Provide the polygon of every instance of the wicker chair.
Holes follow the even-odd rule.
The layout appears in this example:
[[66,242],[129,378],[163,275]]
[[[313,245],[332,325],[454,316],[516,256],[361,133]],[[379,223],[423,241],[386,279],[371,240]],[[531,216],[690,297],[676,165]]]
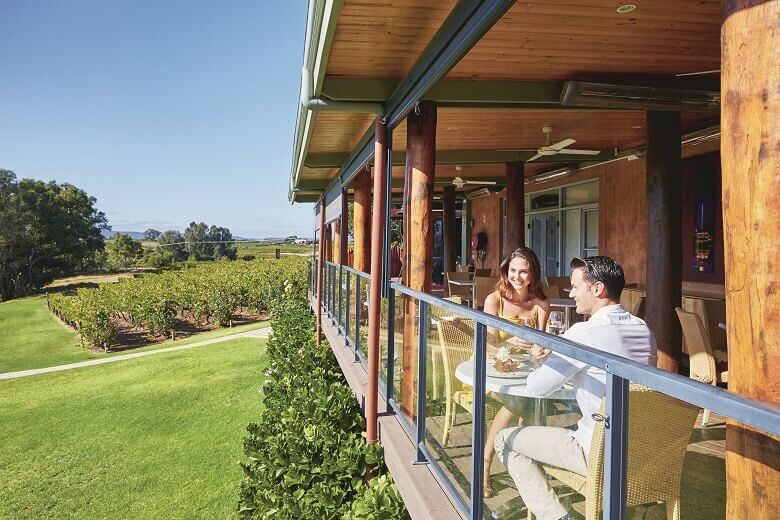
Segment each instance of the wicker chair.
[[[717,361],[725,363],[727,359],[722,351],[713,351],[707,332],[701,318],[698,314],[686,311],[678,307],[676,311],[682,327],[683,334],[688,350],[690,365],[690,378],[712,385],[728,384],[728,370],[720,371],[717,367]],[[701,426],[706,427],[709,420],[710,410],[704,409]]]
[[[458,406],[469,410],[473,401],[473,394],[471,390],[464,388],[463,384],[455,378],[455,370],[460,363],[471,359],[473,350],[473,323],[469,320],[454,316],[444,316],[440,309],[435,309],[432,317],[439,337],[438,352],[442,359],[445,393],[445,413],[442,438],[442,446],[446,447],[451,430],[454,424]],[[501,407],[498,403],[486,398],[486,418],[493,418]]]
[[452,297],[455,296],[459,297],[470,306],[473,299],[472,291],[472,287],[461,285],[450,284],[450,280],[463,281],[467,281],[471,279],[471,274],[467,272],[447,272],[445,275],[445,280],[448,292],[448,296]]
[[543,286],[542,288],[544,293],[547,298],[554,299],[561,298],[561,291],[560,287],[556,286]]
[[644,319],[645,315],[646,296],[639,296],[633,300],[632,304],[626,309],[629,313],[640,318]]
[[[629,391],[629,408],[627,487],[627,507],[658,502],[665,502],[668,520],[680,520],[680,485],[684,458],[698,412],[693,406],[643,386],[632,384]],[[583,476],[563,469],[544,466],[548,474],[585,497],[586,503],[586,520],[596,520],[603,509],[603,488],[605,428],[603,422],[596,422],[590,451],[588,455],[588,476]],[[604,401],[600,412],[604,413]]]
[[480,310],[484,308],[484,303],[487,296],[494,291],[494,290],[499,278],[495,277],[474,277],[474,296],[473,307]]
[[477,277],[491,277],[492,275],[492,269],[490,268],[476,268],[474,272],[474,276]]

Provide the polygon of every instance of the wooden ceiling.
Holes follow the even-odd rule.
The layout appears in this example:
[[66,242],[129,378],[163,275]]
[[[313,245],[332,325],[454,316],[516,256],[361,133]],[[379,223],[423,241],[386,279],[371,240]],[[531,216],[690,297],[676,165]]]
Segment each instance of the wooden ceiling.
[[404,78],[456,4],[457,0],[387,0],[372,2],[364,0],[344,0],[326,71],[327,75],[389,77]]
[[[450,72],[448,78],[488,79],[585,79],[617,74],[650,75],[669,75],[718,69],[720,65],[720,0],[636,0],[637,10],[627,14],[618,14],[615,9],[624,2],[614,0],[538,0],[531,2],[517,2],[471,51]],[[379,2],[360,0],[344,0],[327,68],[328,75],[401,78],[407,75],[414,63],[457,2],[453,0],[403,0]]]
[[720,69],[720,0],[654,0],[636,1],[637,9],[631,13],[619,14],[615,9],[623,3],[612,0],[582,1],[538,0],[533,2],[517,2],[472,50],[449,73],[448,78],[491,79],[584,79],[614,75],[671,75]]
[[[446,77],[456,79],[562,80],[652,77],[718,69],[720,65],[720,0],[651,0],[633,2],[639,7],[630,14],[618,14],[616,0],[544,0],[516,3]],[[553,126],[553,143],[569,137],[577,140],[576,148],[608,149],[633,147],[645,141],[645,115],[644,111],[614,110],[469,108],[442,108],[438,109],[437,150],[491,150],[534,149],[544,144],[543,126]],[[361,0],[344,0],[327,66],[327,74],[333,76],[404,78],[457,2],[453,0],[403,0],[372,2]],[[322,111],[315,113],[313,131],[307,153],[350,153],[374,120],[373,115]],[[464,165],[464,178],[503,176],[502,165]],[[335,177],[337,168],[312,169],[304,166],[301,177],[320,181]],[[718,118],[716,114],[683,114],[683,128]],[[394,131],[394,148],[401,151],[406,145],[406,125],[402,122]],[[456,177],[455,166],[437,166],[437,177]],[[527,164],[526,174],[555,167],[549,163]],[[402,168],[396,167],[393,175],[402,175]]]

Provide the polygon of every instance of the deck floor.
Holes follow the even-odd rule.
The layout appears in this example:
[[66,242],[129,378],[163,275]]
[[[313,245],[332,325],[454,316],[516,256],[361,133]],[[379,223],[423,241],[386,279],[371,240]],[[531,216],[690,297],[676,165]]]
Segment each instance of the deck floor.
[[[684,464],[682,488],[682,519],[715,519],[725,518],[725,419],[712,413],[707,428],[701,428],[701,411],[688,448]],[[431,416],[427,422],[427,446],[450,480],[456,484],[462,498],[469,504],[471,461],[471,414],[464,412],[456,416],[456,425],[452,428],[446,449],[441,445],[442,437],[443,416]],[[485,500],[485,518],[518,519],[527,518],[527,511],[517,493],[513,481],[501,463],[495,458],[491,468],[491,479],[495,492],[494,496]],[[663,519],[666,515],[664,505],[629,508],[627,517],[633,520]],[[569,490],[559,489],[559,496],[584,518],[584,498]],[[576,420],[571,413],[548,417],[548,424],[563,426]]]

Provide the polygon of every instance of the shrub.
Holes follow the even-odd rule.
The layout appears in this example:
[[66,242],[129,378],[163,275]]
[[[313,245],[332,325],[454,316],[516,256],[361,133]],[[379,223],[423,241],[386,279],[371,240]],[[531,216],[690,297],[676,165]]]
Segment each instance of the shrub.
[[387,520],[403,518],[409,518],[402,499],[398,490],[394,484],[391,475],[387,474],[372,479],[364,489],[363,493],[352,502],[350,510],[343,516],[343,520]]
[[[386,479],[372,486],[365,481],[370,472],[381,475],[385,473],[380,444],[367,445],[363,438],[364,422],[351,389],[346,384],[330,348],[316,348],[314,337],[314,321],[305,301],[305,285],[288,283],[283,295],[275,300],[272,309],[272,333],[267,346],[269,365],[265,372],[266,379],[261,388],[265,407],[257,422],[249,425],[243,448],[248,461],[242,464],[244,475],[240,490],[239,513],[242,518],[338,519],[350,514],[356,498],[370,505],[380,497],[393,497]],[[383,498],[399,512],[404,507],[392,498]],[[358,507],[356,514],[370,509],[368,505]],[[407,518],[400,513],[395,518]]]

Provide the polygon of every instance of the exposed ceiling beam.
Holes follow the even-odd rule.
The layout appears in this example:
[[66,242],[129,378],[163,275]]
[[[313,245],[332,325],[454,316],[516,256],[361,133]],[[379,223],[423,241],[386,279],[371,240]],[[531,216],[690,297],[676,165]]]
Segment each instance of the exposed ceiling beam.
[[[442,150],[436,152],[436,164],[458,165],[475,164],[494,164],[518,161],[528,161],[536,152],[514,151],[479,150]],[[552,162],[556,163],[569,162],[573,163],[605,161],[616,157],[614,149],[601,150],[599,155],[589,156],[560,154],[541,157],[533,162]],[[312,168],[329,168],[340,167],[350,155],[343,153],[319,153],[306,156],[305,166]],[[393,151],[393,166],[405,165],[406,151]]]
[[[585,106],[575,106],[561,103],[566,82],[560,81],[475,80],[451,79],[441,79],[424,95],[423,99],[435,101],[441,107],[486,107],[571,109],[586,110],[590,109],[603,110],[616,109],[614,105],[607,102]],[[397,87],[400,80],[393,78],[382,78],[326,76],[324,80],[321,95],[334,101],[373,103],[385,103]],[[642,78],[625,77],[608,77],[597,82],[612,85],[624,85],[628,88],[656,88],[677,89],[705,94],[714,89],[706,87],[707,83],[696,84],[689,80],[682,81],[678,78],[656,77],[649,76]],[[639,99],[637,109],[646,109]]]
[[[517,107],[544,107],[561,108],[560,101],[563,82],[555,81],[464,80],[454,80],[442,79],[425,94],[424,99],[436,101],[439,106]],[[327,76],[323,84],[322,95],[337,101],[376,102],[385,102],[398,85],[398,80],[390,78],[354,78]]]

